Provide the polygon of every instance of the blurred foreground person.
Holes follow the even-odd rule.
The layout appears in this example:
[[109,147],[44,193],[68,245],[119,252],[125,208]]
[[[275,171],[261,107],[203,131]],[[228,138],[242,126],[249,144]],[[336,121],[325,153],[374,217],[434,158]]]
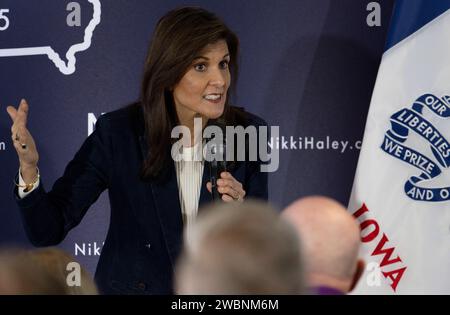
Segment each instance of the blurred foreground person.
[[56,281],[60,282],[65,288],[66,294],[71,295],[98,295],[98,290],[91,276],[72,256],[57,248],[53,247],[51,248],[45,248],[32,251],[30,253],[34,262],[38,264],[54,277]]
[[26,251],[13,249],[15,250],[0,250],[0,295],[62,295],[66,294],[65,284],[58,280],[44,268],[40,265],[35,263],[30,257],[30,253]]
[[356,220],[347,211],[342,205],[335,201],[325,197],[315,196],[300,199],[290,205],[282,212],[282,216],[295,226],[302,242],[302,250],[304,251],[306,275],[307,281],[311,287],[311,293],[323,295],[329,295],[346,294],[354,288],[364,269],[364,262],[358,256],[360,245],[360,230]]
[[264,203],[252,201],[241,203],[218,204],[203,211],[186,240],[182,256],[178,263],[176,273],[176,288],[178,294],[298,294],[303,293],[303,276],[299,243],[295,231],[279,217],[278,213]]

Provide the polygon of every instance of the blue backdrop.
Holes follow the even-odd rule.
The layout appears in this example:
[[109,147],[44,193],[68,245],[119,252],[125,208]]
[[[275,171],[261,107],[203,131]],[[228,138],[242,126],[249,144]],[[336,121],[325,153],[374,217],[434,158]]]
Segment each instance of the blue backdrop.
[[[76,71],[70,75],[64,75],[46,55],[0,57],[0,245],[16,244],[29,246],[12,193],[14,176],[18,169],[18,160],[10,139],[11,123],[5,109],[7,105],[17,105],[22,97],[30,103],[29,128],[35,138],[40,154],[39,165],[47,190],[62,173],[66,165],[88,135],[89,117],[98,117],[101,113],[117,109],[137,99],[147,48],[156,22],[167,11],[181,5],[198,5],[217,13],[241,38],[241,70],[234,102],[266,119],[270,125],[280,125],[280,169],[269,176],[269,201],[281,208],[300,196],[321,194],[333,197],[346,204],[349,197],[371,95],[384,46],[394,0],[376,1],[381,7],[381,26],[369,27],[366,21],[368,15],[367,6],[372,1],[338,0],[212,0],[208,1],[144,0],[96,0],[101,2],[101,21],[94,30],[90,47],[76,54]],[[83,41],[85,30],[92,18],[94,10],[89,0],[78,0],[81,11],[81,25],[69,27],[66,22],[68,0],[1,0],[0,9],[9,9],[0,14],[0,29],[5,28],[7,18],[9,25],[7,29],[0,31],[0,55],[10,48],[51,47],[63,58],[70,47]],[[61,246],[74,255],[93,273],[98,259],[96,249],[100,249],[108,227],[109,207],[107,197],[104,193],[88,212],[82,223],[71,232]]]

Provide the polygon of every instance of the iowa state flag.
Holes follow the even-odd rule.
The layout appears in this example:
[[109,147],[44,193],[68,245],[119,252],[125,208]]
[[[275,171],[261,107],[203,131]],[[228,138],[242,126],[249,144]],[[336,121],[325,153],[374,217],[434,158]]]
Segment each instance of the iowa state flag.
[[450,0],[397,0],[390,28],[387,46],[382,59],[369,110],[364,137],[348,209],[361,223],[362,254],[367,264],[366,270],[354,292],[358,294],[450,294],[450,68]]

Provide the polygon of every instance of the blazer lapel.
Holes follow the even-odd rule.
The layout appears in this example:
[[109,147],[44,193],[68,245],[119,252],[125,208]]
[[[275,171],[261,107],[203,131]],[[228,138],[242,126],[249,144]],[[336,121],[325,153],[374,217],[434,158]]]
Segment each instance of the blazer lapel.
[[[178,189],[174,164],[170,162],[170,167],[167,179],[163,181],[152,181],[148,184],[151,191],[148,192],[152,194],[156,209],[159,219],[166,245],[173,268],[182,246],[183,240],[183,225],[181,212],[181,208],[179,200]],[[144,158],[147,156],[148,147],[144,136],[139,137],[141,148]]]

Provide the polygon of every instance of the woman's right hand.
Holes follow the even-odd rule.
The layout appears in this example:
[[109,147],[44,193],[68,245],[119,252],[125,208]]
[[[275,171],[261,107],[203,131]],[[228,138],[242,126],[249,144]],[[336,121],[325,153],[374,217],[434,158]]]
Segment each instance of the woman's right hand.
[[39,157],[34,140],[26,126],[29,107],[26,101],[22,100],[17,110],[12,106],[7,106],[7,111],[13,122],[11,129],[13,143],[18,155],[22,177],[26,183],[30,183],[36,180],[37,174],[37,165]]

